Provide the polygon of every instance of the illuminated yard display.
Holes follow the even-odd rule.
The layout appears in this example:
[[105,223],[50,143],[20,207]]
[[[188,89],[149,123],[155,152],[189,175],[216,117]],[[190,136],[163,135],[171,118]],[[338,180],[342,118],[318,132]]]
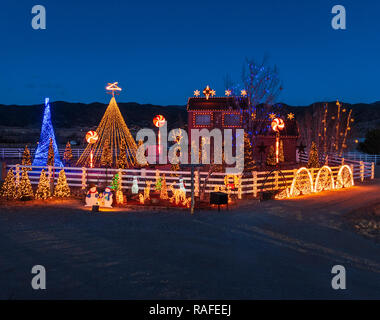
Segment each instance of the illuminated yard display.
[[[88,131],[86,135],[86,140],[89,145],[93,145],[94,144],[98,141],[99,138],[96,132],[97,131]],[[90,147],[91,151],[90,152],[90,168],[93,168],[93,151],[91,146]]]
[[53,146],[54,154],[54,165],[58,167],[62,167],[63,165],[60,158],[56,141],[53,127],[51,119],[51,114],[49,98],[45,98],[45,106],[43,118],[40,138],[33,162],[33,166],[45,166],[47,163],[50,142],[51,140]]
[[321,168],[314,168],[310,169],[303,167],[297,170],[294,175],[290,188],[285,188],[284,190],[277,194],[276,198],[280,199],[296,197],[302,195],[307,195],[324,191],[330,191],[336,189],[349,188],[354,186],[354,182],[353,173],[351,167],[347,165],[344,165],[338,168],[338,172],[336,176],[336,180],[334,181],[333,169],[328,166],[324,166]]
[[[162,115],[156,115],[153,119],[153,124],[158,128],[163,127],[165,125],[166,121],[165,117]],[[159,154],[162,152],[161,139],[161,135],[159,130],[158,135],[158,152]]]
[[[77,166],[89,166],[91,161],[91,154],[93,154],[93,167],[101,166],[101,158],[106,156],[104,152],[110,153],[110,166],[114,167],[117,165],[120,152],[122,148],[125,149],[126,155],[125,167],[133,167],[136,163],[136,156],[137,146],[135,141],[131,134],[129,129],[126,124],[117,104],[114,96],[116,91],[121,91],[116,82],[107,86],[106,89],[111,91],[112,97],[103,117],[96,131],[98,138],[94,144],[88,144],[88,145],[77,162]],[[90,138],[95,140],[95,137]]]
[[276,132],[276,142],[275,144],[276,160],[277,165],[279,162],[279,158],[280,140],[280,136],[279,132],[285,128],[285,124],[283,120],[279,118],[275,118],[272,122],[271,124],[272,130]]

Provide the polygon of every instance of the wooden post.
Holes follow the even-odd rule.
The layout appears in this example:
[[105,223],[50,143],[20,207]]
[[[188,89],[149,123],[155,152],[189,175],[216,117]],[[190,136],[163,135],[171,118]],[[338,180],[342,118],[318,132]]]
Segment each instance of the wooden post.
[[257,171],[253,171],[252,173],[253,179],[253,196],[256,197],[257,197]]
[[362,161],[360,161],[360,174],[361,180],[363,183],[364,179],[364,162]]
[[371,179],[372,181],[375,177],[375,164],[376,163],[372,162],[371,169]]

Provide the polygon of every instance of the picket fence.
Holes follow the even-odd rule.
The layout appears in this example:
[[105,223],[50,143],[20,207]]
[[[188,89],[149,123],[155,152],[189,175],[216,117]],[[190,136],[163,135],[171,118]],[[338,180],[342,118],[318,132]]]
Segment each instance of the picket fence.
[[[110,184],[115,174],[118,173],[122,175],[122,189],[130,189],[132,185],[134,176],[137,178],[140,192],[145,187],[147,181],[155,182],[157,170],[147,169],[115,169],[91,168],[65,167],[64,170],[66,174],[67,181],[70,187],[79,187],[84,188],[90,184],[93,183],[100,187]],[[298,168],[290,170],[256,171],[245,173],[240,179],[240,187],[231,192],[240,195],[253,195],[255,198],[260,192],[290,187],[298,169]],[[328,165],[330,166],[335,180],[342,165],[347,165],[352,169],[354,181],[363,181],[366,179],[374,179],[375,175],[375,164],[362,161],[349,160],[337,157],[330,157]],[[206,186],[204,188],[204,183],[209,173],[204,171],[195,171],[194,176],[194,185],[196,197],[205,188],[205,193],[209,193],[215,190],[215,187],[222,187],[225,185],[226,173],[214,172],[207,180]],[[183,178],[187,192],[191,191],[191,171],[180,171],[158,170],[161,177],[165,175],[168,186],[179,183],[179,177]],[[42,168],[57,182],[59,171],[63,168],[59,167],[50,167],[32,166],[28,172],[31,183],[35,185],[39,180]],[[20,165],[8,165],[7,168],[11,168],[15,171],[20,170],[24,167]],[[309,169],[314,181],[318,173],[319,169]],[[300,157],[301,162],[307,162],[307,156]],[[233,183],[233,177],[229,177],[228,183]]]

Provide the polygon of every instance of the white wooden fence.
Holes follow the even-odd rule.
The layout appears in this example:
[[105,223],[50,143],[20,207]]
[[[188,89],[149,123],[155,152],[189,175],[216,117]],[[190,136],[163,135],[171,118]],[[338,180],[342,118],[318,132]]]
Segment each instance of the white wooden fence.
[[[22,159],[24,148],[0,148],[0,159]],[[85,148],[72,148],[72,153],[74,158],[79,158],[82,153],[83,153],[84,149]],[[65,148],[58,148],[61,159],[63,158],[63,153],[64,155]],[[31,155],[32,159],[33,158],[36,150],[36,148],[29,148]]]
[[[64,167],[68,183],[70,187],[84,187],[92,183],[100,187],[104,187],[111,183],[113,176],[117,173],[121,173],[122,177],[122,189],[130,189],[132,185],[134,177],[137,177],[139,188],[141,192],[146,185],[146,181],[152,181],[154,184],[157,170],[139,169],[112,169]],[[280,189],[286,187],[290,187],[298,169],[275,171],[271,172],[267,171],[256,171],[246,174],[240,178],[240,187],[231,192],[239,195],[251,195],[256,196],[263,191]],[[353,177],[355,181],[363,181],[366,179],[374,179],[375,173],[375,164],[362,161],[347,160],[342,158],[332,158],[328,161],[335,180],[336,180],[339,169],[343,164],[349,165],[353,173]],[[173,183],[178,183],[180,175],[183,178],[187,192],[190,192],[191,179],[191,175],[190,171],[175,171],[159,170],[160,177],[165,176],[168,187]],[[57,181],[59,171],[63,168],[57,167],[47,167],[33,166],[28,173],[32,184],[38,184],[42,168],[47,172],[51,171],[51,176]],[[207,193],[213,192],[216,186],[220,187],[225,185],[226,173],[213,173],[208,180],[204,191]],[[203,187],[208,172],[196,171],[194,180],[195,190],[195,196],[199,195]],[[24,166],[14,165],[7,165],[8,169],[19,170]],[[314,181],[320,169],[310,169]]]

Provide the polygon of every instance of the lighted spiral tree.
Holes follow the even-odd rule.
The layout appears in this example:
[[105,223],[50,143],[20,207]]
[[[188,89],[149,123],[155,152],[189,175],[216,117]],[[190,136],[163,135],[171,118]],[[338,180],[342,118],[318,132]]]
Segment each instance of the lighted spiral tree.
[[117,82],[114,83],[109,83],[106,89],[112,93],[112,97],[103,117],[96,131],[99,138],[95,144],[87,146],[77,163],[78,166],[87,166],[90,162],[91,152],[93,155],[93,166],[97,167],[101,166],[101,159],[104,158],[103,152],[107,148],[104,148],[105,144],[109,145],[112,160],[111,166],[113,167],[117,166],[121,149],[125,150],[126,155],[125,168],[133,167],[136,163],[136,156],[137,146],[135,141],[131,134],[129,129],[126,124],[117,104],[114,96],[116,91],[122,91],[117,85]]

